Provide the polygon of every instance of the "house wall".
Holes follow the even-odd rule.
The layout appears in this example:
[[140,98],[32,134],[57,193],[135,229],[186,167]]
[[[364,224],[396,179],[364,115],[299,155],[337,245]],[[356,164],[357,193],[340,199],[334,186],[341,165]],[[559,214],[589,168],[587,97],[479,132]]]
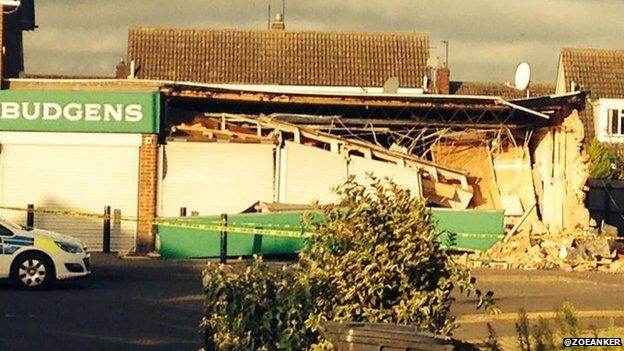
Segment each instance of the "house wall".
[[[598,141],[612,143],[624,143],[624,134],[611,134],[609,130],[609,117],[608,110],[615,110],[624,111],[624,99],[600,99],[593,104],[593,116],[595,135]],[[624,120],[620,128],[624,132]]]

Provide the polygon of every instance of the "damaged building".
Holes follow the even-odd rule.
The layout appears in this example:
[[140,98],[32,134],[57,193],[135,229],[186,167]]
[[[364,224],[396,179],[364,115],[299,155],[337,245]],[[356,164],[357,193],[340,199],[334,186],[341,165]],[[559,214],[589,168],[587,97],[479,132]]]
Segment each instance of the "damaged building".
[[[618,50],[579,48],[566,48],[561,51],[559,59],[556,90],[558,94],[582,90],[587,92],[587,99],[586,108],[579,114],[585,128],[585,142],[586,146],[601,144],[607,147],[599,152],[615,151],[621,155],[621,146],[624,141],[624,50]],[[624,186],[621,180],[611,179],[590,179],[587,203],[593,219],[598,223],[606,223],[617,227],[620,233],[624,233],[624,220],[622,208],[624,207]],[[617,172],[617,165],[613,164],[610,166]]]
[[[361,181],[367,173],[390,177],[435,207],[489,211],[503,214],[507,234],[539,228],[553,234],[584,229],[589,221],[582,189],[588,174],[581,148],[584,132],[578,113],[584,109],[585,93],[577,91],[554,94],[549,87],[536,85],[530,97],[502,85],[452,81],[447,66],[429,67],[429,37],[425,34],[385,34],[306,31],[289,31],[279,24],[268,30],[133,28],[129,32],[127,58],[117,66],[117,78],[75,79],[29,75],[7,79],[2,101],[18,118],[4,119],[0,129],[0,182],[0,215],[19,221],[25,214],[16,210],[28,204],[47,210],[94,213],[109,205],[117,218],[112,227],[112,248],[119,251],[134,246],[137,251],[149,251],[154,247],[155,233],[153,225],[158,218],[179,216],[182,208],[192,214],[240,213],[260,203],[289,207],[337,201],[331,189],[353,175]],[[101,224],[98,220],[66,218],[50,211],[36,214],[35,224],[46,229],[70,228],[68,233],[81,238],[96,250],[101,248]],[[30,118],[32,110],[10,109],[16,105],[60,107],[59,118]],[[56,162],[60,165],[42,173],[40,167]],[[88,176],[96,172],[106,183]],[[47,175],[44,183],[38,175]]]
[[[582,189],[587,176],[581,149],[583,130],[577,113],[584,109],[584,94],[579,92],[554,95],[553,86],[535,84],[531,97],[503,85],[451,81],[448,66],[429,67],[428,37],[423,34],[378,34],[289,31],[281,29],[263,30],[203,30],[135,28],[130,31],[127,58],[136,78],[177,82],[168,90],[171,124],[187,123],[198,118],[240,117],[285,122],[304,128],[373,144],[394,152],[466,172],[467,182],[449,186],[454,180],[439,182],[436,176],[425,176],[423,194],[444,193],[452,200],[439,201],[436,205],[460,208],[504,209],[512,227],[515,222],[530,223],[540,219],[551,232],[581,229],[589,223]],[[328,150],[338,153],[344,152],[329,145]]]

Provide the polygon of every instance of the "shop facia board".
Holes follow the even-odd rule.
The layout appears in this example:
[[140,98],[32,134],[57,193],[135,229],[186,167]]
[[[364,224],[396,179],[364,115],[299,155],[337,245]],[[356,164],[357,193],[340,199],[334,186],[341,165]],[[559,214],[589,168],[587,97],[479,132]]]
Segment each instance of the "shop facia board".
[[160,103],[160,97],[158,93],[150,92],[120,92],[25,90],[6,90],[0,92],[0,130],[5,131],[77,132],[128,133],[157,133],[159,129]]

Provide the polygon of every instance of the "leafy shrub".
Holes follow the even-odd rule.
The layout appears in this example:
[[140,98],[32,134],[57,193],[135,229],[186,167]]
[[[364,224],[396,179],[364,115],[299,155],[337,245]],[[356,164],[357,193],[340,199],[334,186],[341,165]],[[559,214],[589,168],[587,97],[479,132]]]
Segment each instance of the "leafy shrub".
[[[552,322],[539,317],[536,324],[532,325],[531,324],[524,309],[520,310],[518,321],[516,323],[516,330],[518,334],[518,345],[521,351],[554,351],[562,349],[562,340],[565,338],[592,337],[619,337],[612,319],[609,328],[601,333],[594,328],[589,335],[582,333],[579,324],[577,314],[572,303],[565,301],[557,310],[556,317]],[[612,347],[575,347],[574,350],[607,350],[612,349]]]
[[477,308],[483,306],[490,311],[496,311],[491,292],[483,294],[474,286],[475,280],[467,269],[454,261],[437,240],[430,214],[423,200],[413,198],[408,190],[400,188],[394,183],[373,178],[369,188],[357,184],[351,179],[336,190],[342,199],[339,205],[321,207],[325,221],[305,224],[315,227],[309,243],[299,256],[299,261],[277,272],[273,272],[257,258],[242,274],[234,275],[222,266],[209,265],[204,274],[206,305],[203,325],[212,337],[212,348],[223,350],[331,350],[331,345],[318,335],[325,321],[362,321],[378,323],[395,323],[417,326],[422,330],[449,335],[457,325],[449,310],[453,301],[451,293],[456,287],[466,294],[475,294],[478,299]]
[[531,351],[530,328],[530,323],[526,311],[523,307],[521,310],[520,308],[518,319],[515,325],[516,331],[518,335],[518,343],[520,350],[525,351]]
[[488,336],[483,346],[483,350],[486,351],[502,351],[502,347],[499,342],[497,334],[494,329],[490,323],[487,323]]
[[449,310],[453,301],[450,295],[455,286],[464,292],[477,294],[480,306],[485,302],[488,309],[492,307],[491,293],[483,294],[475,288],[474,280],[467,269],[453,260],[437,239],[431,218],[423,200],[412,197],[409,190],[398,187],[395,183],[373,178],[371,186],[367,188],[351,181],[338,188],[337,192],[342,200],[338,206],[324,207],[323,212],[326,220],[317,225],[309,245],[300,255],[299,263],[308,276],[323,284],[322,294],[317,301],[318,310],[312,327],[318,327],[320,323],[327,320],[401,324],[417,326],[423,330],[441,334],[450,334],[456,326]]
[[312,284],[290,266],[274,272],[256,256],[251,264],[241,274],[234,274],[230,268],[223,265],[209,264],[204,272],[205,312],[202,325],[210,335],[212,345],[206,349],[234,350],[303,350],[317,340],[316,334],[309,333],[303,325],[313,311],[314,303]]
[[624,179],[624,156],[621,150],[616,146],[603,144],[594,139],[589,145],[587,151],[590,161],[590,178],[595,179],[604,179],[613,180]]

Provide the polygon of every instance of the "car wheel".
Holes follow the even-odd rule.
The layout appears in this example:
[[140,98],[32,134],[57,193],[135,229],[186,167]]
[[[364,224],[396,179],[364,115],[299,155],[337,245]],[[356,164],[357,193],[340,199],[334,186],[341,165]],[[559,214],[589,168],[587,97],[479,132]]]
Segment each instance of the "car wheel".
[[54,278],[54,274],[53,265],[47,257],[41,254],[35,253],[28,253],[17,258],[13,265],[11,274],[15,283],[24,289],[34,290],[42,288],[49,284]]

